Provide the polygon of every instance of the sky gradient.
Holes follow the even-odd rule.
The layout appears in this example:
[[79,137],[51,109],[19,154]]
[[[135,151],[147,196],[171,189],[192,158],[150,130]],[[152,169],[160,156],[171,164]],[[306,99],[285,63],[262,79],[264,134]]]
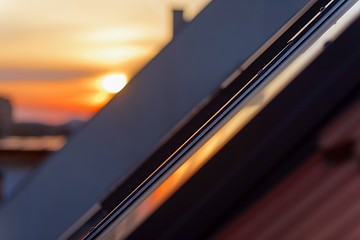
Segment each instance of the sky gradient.
[[68,0],[0,0],[0,96],[4,96],[10,99],[15,107],[14,117],[15,121],[38,121],[56,124],[62,123],[74,118],[86,119],[105,104],[113,96],[100,87],[100,82],[102,78],[111,73],[124,73],[129,79],[172,38],[172,21],[171,8],[185,8],[185,17],[190,20],[211,0],[180,0],[176,1],[156,0],[104,0],[100,1]]

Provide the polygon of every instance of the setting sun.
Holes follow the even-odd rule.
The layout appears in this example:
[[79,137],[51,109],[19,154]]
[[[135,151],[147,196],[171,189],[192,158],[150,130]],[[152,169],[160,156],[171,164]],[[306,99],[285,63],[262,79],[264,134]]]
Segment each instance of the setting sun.
[[114,73],[115,74],[111,74],[107,75],[101,79],[101,87],[106,91],[110,93],[117,93],[123,89],[126,85],[127,83],[127,79],[125,75],[124,74]]

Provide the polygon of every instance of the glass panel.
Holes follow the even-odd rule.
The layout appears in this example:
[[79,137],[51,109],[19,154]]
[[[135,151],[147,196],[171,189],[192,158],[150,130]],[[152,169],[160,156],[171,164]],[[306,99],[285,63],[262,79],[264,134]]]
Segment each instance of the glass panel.
[[260,87],[255,90],[209,133],[193,148],[168,172],[137,201],[108,228],[101,236],[106,239],[120,239],[124,238],[135,229],[175,192],[208,161],[236,134],[258,113],[308,65],[315,58],[320,54],[327,42],[334,40],[359,13],[359,4],[357,3],[341,18],[337,21],[336,25],[329,27],[339,16],[335,17],[330,17],[326,25],[319,28],[317,33],[308,39],[306,43],[298,49],[296,53],[289,58],[277,69],[269,75],[265,81],[261,83]]

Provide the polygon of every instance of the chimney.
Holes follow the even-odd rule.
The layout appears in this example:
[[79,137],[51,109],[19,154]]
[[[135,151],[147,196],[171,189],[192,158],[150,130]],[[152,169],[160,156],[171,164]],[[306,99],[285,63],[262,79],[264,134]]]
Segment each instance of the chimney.
[[181,9],[174,9],[173,12],[173,38],[183,30],[183,29],[188,23],[184,18],[184,11]]

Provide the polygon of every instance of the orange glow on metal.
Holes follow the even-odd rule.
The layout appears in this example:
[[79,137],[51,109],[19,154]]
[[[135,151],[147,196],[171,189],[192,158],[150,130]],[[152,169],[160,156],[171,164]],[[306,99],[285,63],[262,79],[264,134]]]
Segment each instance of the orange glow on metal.
[[[173,172],[168,173],[158,185],[153,187],[145,197],[119,218],[113,226],[102,235],[106,239],[123,239],[145,220],[149,216],[187,181],[208,161],[237,133],[258,113],[285,87],[292,81],[294,77],[310,63],[322,50],[325,42],[338,36],[345,26],[354,19],[354,14],[350,10],[350,14],[344,18],[338,20],[337,25],[332,27],[325,33],[302,54],[298,56],[294,59],[290,59],[288,65],[283,67],[271,74],[262,89],[252,94],[245,103],[238,107],[238,108],[232,116],[228,116],[224,123],[211,132],[206,139],[202,140],[202,142],[183,158],[182,165],[174,167]],[[360,3],[353,8],[353,11],[358,11]]]

